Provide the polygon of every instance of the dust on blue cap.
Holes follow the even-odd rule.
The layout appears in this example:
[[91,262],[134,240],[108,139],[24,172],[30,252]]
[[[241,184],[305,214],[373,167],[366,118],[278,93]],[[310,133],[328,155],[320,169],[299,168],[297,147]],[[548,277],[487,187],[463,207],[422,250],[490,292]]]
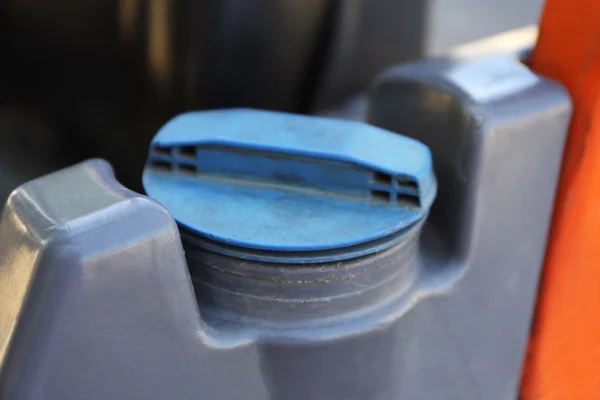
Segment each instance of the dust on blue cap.
[[206,249],[231,256],[259,261],[285,263],[308,263],[337,261],[371,254],[400,242],[410,230],[427,215],[436,194],[436,183],[429,149],[418,141],[360,122],[248,109],[225,109],[181,114],[164,125],[153,139],[143,177],[143,184],[148,195],[163,204],[170,212],[181,228],[184,235]]

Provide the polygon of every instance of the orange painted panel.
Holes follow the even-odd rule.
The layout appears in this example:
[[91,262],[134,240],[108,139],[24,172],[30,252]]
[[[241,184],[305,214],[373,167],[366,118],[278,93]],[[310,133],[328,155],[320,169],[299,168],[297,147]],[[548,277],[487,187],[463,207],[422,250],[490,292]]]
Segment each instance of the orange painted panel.
[[531,340],[524,369],[521,393],[523,400],[585,400],[600,399],[600,96],[600,0],[547,0],[540,27],[538,42],[532,55],[531,66],[536,72],[562,82],[571,94],[575,106],[566,147],[558,192]]

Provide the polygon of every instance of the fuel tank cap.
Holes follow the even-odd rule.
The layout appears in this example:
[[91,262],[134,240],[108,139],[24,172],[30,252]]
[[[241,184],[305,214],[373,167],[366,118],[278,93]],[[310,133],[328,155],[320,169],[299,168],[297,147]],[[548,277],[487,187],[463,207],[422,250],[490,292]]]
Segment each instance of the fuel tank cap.
[[224,109],[180,114],[165,124],[152,140],[142,182],[148,195],[164,205],[179,225],[183,238],[211,251],[239,258],[278,263],[306,263],[336,261],[367,255],[396,244],[427,215],[436,194],[436,185],[429,149],[418,141],[360,122],[248,109]]

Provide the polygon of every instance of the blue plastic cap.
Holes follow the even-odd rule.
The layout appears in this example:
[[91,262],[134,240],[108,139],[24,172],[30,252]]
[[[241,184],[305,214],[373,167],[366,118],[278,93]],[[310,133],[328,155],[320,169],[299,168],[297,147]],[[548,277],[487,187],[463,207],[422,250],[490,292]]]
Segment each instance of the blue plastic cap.
[[171,213],[187,238],[210,250],[236,257],[269,262],[297,263],[334,261],[358,257],[378,251],[401,241],[406,232],[426,216],[437,192],[429,148],[415,140],[360,122],[246,109],[219,110],[187,113],[176,117],[163,126],[152,141],[148,161],[143,174],[143,184],[148,195],[162,203]]

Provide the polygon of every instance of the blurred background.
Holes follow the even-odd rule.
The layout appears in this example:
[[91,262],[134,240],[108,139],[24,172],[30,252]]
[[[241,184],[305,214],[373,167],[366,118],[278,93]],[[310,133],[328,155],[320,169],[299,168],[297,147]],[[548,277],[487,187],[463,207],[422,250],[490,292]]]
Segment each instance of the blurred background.
[[445,52],[453,46],[506,30],[535,23],[541,11],[541,0],[174,0],[3,0],[0,4],[0,42],[2,55],[0,66],[0,205],[17,184],[87,158],[101,157],[111,161],[120,182],[135,190],[141,191],[141,174],[149,142],[157,129],[173,115],[187,110],[241,106],[305,113],[323,113],[338,109],[365,90],[374,76],[387,66]]

